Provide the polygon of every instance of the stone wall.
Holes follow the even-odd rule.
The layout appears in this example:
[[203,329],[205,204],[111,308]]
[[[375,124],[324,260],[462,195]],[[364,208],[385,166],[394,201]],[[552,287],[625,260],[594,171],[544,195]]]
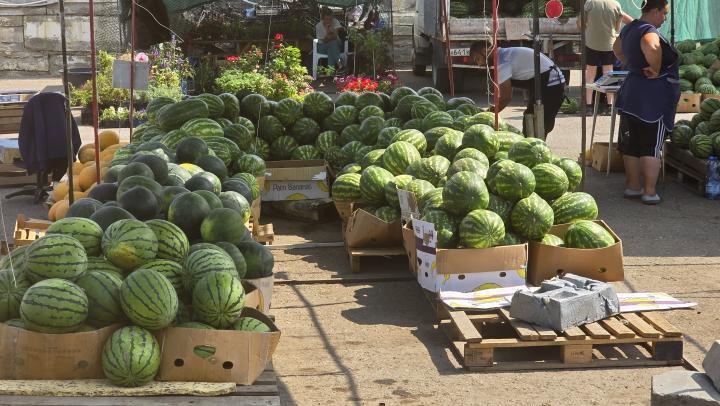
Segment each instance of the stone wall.
[[393,14],[393,29],[394,55],[396,67],[401,69],[410,67],[412,58],[413,37],[412,37],[415,14],[415,8],[416,0],[392,0]]
[[[0,78],[6,78],[48,75],[57,76],[62,65],[59,8],[57,4],[38,7],[0,7]],[[87,65],[89,60],[89,13],[87,0],[65,0],[66,37],[69,67]],[[114,48],[119,39],[108,36],[108,32],[118,33],[118,14],[116,2],[95,1],[95,19],[98,49]]]

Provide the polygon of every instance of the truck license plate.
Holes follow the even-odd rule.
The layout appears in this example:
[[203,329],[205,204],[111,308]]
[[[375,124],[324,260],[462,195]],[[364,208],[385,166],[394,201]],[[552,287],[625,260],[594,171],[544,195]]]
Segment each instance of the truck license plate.
[[470,56],[470,48],[451,48],[450,52],[451,56]]

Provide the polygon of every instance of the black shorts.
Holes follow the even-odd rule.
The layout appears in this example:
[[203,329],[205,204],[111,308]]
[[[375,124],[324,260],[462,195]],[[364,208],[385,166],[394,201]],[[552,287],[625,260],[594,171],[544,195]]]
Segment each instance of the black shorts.
[[[565,98],[565,83],[552,86],[545,86],[542,90],[542,100],[544,111],[544,125],[546,136],[554,129],[556,117]],[[532,114],[534,111],[535,98],[532,94],[528,101],[528,104],[524,114]],[[526,130],[523,125],[523,134],[529,134]]]
[[615,63],[616,59],[613,51],[598,51],[585,46],[586,54],[586,65],[600,67],[606,65],[612,65]]
[[622,154],[634,157],[651,157],[660,158],[662,150],[663,143],[668,133],[664,125],[662,119],[656,123],[647,123],[631,115],[621,114],[620,118],[619,141],[619,149]]

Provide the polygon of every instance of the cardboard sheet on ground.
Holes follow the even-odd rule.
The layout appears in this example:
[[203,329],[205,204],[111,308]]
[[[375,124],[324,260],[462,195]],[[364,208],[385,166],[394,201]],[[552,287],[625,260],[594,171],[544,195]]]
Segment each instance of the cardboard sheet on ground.
[[98,396],[102,397],[127,396],[189,395],[194,396],[216,396],[228,394],[234,392],[236,388],[236,384],[232,382],[227,383],[207,382],[163,382],[153,381],[144,386],[128,388],[115,386],[105,379],[92,379],[88,380],[0,380],[0,395],[43,396],[54,396],[58,397],[71,396]]
[[[535,287],[515,286],[514,287],[498,288],[465,293],[452,291],[440,291],[440,299],[450,308],[456,310],[491,310],[509,307],[514,293],[519,290],[533,291],[539,289]],[[665,293],[657,292],[642,292],[638,293],[617,293],[620,304],[620,313],[644,311],[669,310],[695,307],[697,303],[679,300]]]

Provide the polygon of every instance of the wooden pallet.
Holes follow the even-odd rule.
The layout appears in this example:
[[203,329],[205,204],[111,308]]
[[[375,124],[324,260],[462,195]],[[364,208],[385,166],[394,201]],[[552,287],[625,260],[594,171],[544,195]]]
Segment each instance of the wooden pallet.
[[253,385],[246,386],[238,385],[233,393],[219,396],[193,396],[179,395],[145,396],[141,397],[135,396],[102,397],[84,396],[27,396],[5,395],[0,396],[0,405],[41,405],[74,406],[140,405],[189,406],[222,406],[226,405],[241,406],[280,406],[280,399],[277,384],[277,378],[275,372],[269,367],[260,376]]
[[[35,174],[32,175],[28,174],[26,170],[13,164],[4,163],[0,163],[0,187],[8,187],[32,185],[37,183],[37,178]],[[47,184],[50,184],[49,180]]]
[[678,365],[683,364],[683,333],[657,313],[649,312],[625,313],[583,326],[571,328],[564,332],[558,332],[512,318],[506,309],[488,313],[470,313],[463,311],[449,311],[449,320],[440,321],[440,327],[451,341],[451,348],[465,368],[476,371],[484,371],[554,369],[607,367],[624,367]]
[[272,224],[256,225],[252,223],[248,223],[248,228],[251,232],[255,241],[261,244],[270,245],[274,244],[274,230]]
[[382,257],[401,256],[405,256],[406,253],[403,247],[381,248],[349,248],[348,246],[347,250],[350,266],[352,272],[361,272],[361,257]]
[[24,214],[18,214],[16,221],[14,233],[14,247],[17,247],[27,245],[44,236],[47,229],[52,223],[51,221],[45,220],[26,218]]
[[708,168],[708,160],[694,157],[689,150],[673,146],[669,141],[665,146],[666,155],[664,164],[675,172],[677,181],[690,189],[704,196],[706,192],[706,188]]

